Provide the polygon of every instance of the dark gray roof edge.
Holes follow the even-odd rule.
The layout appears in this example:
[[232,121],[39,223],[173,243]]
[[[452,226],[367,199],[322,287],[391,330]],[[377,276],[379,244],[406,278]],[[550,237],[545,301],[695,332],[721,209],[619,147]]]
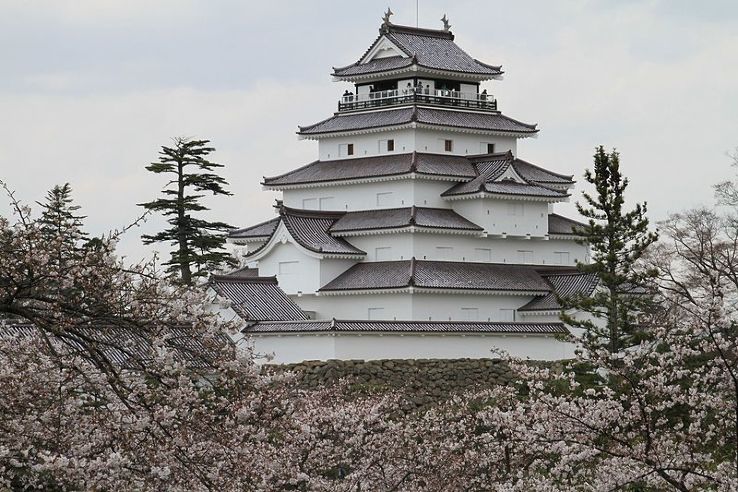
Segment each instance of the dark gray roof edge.
[[[243,233],[261,226],[269,224],[269,223],[279,221],[279,216],[274,218],[270,219],[248,227],[229,231],[228,237],[233,237],[239,234],[243,234]],[[252,237],[271,237],[271,233],[267,235],[261,235],[249,236]],[[276,230],[276,225],[275,228]]]
[[[406,110],[410,108],[414,109],[410,118],[406,121],[389,124],[377,124],[342,130],[311,131],[311,129],[320,125],[332,119],[347,117],[359,114],[365,114],[368,112],[362,112],[342,114],[337,114],[311,125],[303,126],[298,126],[299,130],[297,135],[316,135],[351,132],[383,127],[398,127],[410,124],[414,122],[420,124],[438,127],[459,128],[468,128],[475,129],[474,127],[459,125],[434,123],[420,120],[417,114],[418,105],[414,105],[390,109],[382,109],[381,111],[389,112]],[[501,113],[494,113],[494,115],[512,122],[525,128],[520,130],[490,130],[480,129],[483,131],[487,131],[510,134],[531,134],[538,133],[540,130],[537,123],[526,123],[510,117]],[[455,112],[444,108],[434,107],[423,108],[426,109],[444,112]],[[481,113],[472,111],[467,113],[487,115],[492,113]],[[458,112],[465,113],[465,111],[455,111]]]
[[272,276],[241,277],[228,275],[211,275],[209,279],[209,283],[247,283],[252,284],[256,283],[261,284],[271,284],[278,285],[278,283],[276,275]]
[[313,161],[297,168],[286,172],[279,175],[271,176],[264,176],[261,183],[264,187],[269,185],[268,181],[273,181],[278,179],[286,177],[292,174],[300,171],[323,161],[317,160]]
[[[513,164],[514,166],[514,161],[519,161],[546,173],[551,174],[560,178],[568,180],[571,183],[577,183],[574,179],[574,175],[566,175],[551,171],[540,166],[532,163],[528,161],[515,157]],[[546,182],[548,181],[542,180],[536,180],[539,182]]]
[[446,68],[437,68],[425,65],[416,61],[414,58],[407,58],[408,63],[391,69],[383,69],[369,70],[360,74],[354,75],[343,75],[341,72],[360,65],[361,64],[354,64],[339,68],[334,68],[334,71],[331,75],[335,77],[353,77],[380,74],[386,72],[391,72],[408,68],[414,66],[436,72],[443,72],[478,77],[497,76],[505,73],[501,70],[502,66],[496,66],[487,64],[473,58],[476,63],[486,68],[490,69],[490,73],[484,72],[471,72]]
[[[347,229],[341,229],[333,230],[333,225],[328,232],[342,232],[365,231],[377,230],[398,229],[413,226],[430,229],[438,229],[474,231],[483,231],[484,228],[470,221],[452,209],[436,207],[421,207],[412,206],[408,207],[397,207],[385,209],[376,209],[345,212],[345,216],[364,214],[377,214],[380,212],[410,211],[410,220],[406,224],[386,226],[375,226]],[[449,212],[470,224],[470,227],[452,226],[424,225],[417,224],[416,219],[417,211],[436,211]]]
[[[565,334],[570,332],[562,322],[496,322],[474,321],[455,321],[401,320],[397,321],[389,320],[328,320],[263,321],[255,323],[244,329],[243,333],[256,332],[278,333],[301,332],[325,332],[364,333],[368,332],[379,333],[403,332],[428,333],[489,333],[512,334]],[[259,327],[279,326],[290,327],[304,325],[304,329],[282,330],[259,330]],[[371,330],[361,329],[350,325],[374,326]],[[451,330],[443,330],[443,327],[458,328]],[[429,329],[436,326],[442,329]],[[408,326],[412,328],[401,329]]]
[[[574,224],[574,226],[583,227],[587,227],[587,224],[578,221],[562,215],[555,213],[548,213],[549,222],[551,217],[554,217],[563,220],[570,223]],[[563,233],[561,232],[557,232],[553,235],[577,235],[573,232],[567,232]]]

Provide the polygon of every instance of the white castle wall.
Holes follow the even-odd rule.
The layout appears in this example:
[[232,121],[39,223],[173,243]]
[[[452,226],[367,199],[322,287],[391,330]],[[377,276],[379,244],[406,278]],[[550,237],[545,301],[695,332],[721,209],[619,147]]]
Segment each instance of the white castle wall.
[[[413,152],[436,153],[455,155],[471,155],[487,153],[487,143],[495,144],[495,152],[505,152],[509,150],[516,154],[517,150],[517,139],[512,137],[423,129],[405,129],[403,130],[377,131],[369,134],[320,138],[319,143],[319,160],[329,160],[359,158],[387,154],[397,154]],[[354,155],[346,155],[340,145],[354,144]],[[394,139],[395,152],[387,152],[385,142],[389,139]],[[444,143],[445,139],[452,139],[452,152],[446,152]]]
[[540,265],[561,265],[574,266],[577,261],[585,262],[589,260],[587,246],[580,245],[572,240],[564,240],[520,239],[424,233],[398,233],[378,235],[346,237],[347,240],[367,253],[366,261],[382,261],[405,260],[414,257],[421,260],[508,263],[514,264],[525,263]]
[[[432,294],[416,293],[368,294],[332,296],[318,295],[304,295],[293,299],[304,310],[314,312],[315,319],[330,319],[334,317],[338,319],[382,320],[473,321],[525,321],[529,319],[512,312],[528,302],[534,297],[528,296],[487,294],[482,295],[466,294]],[[542,316],[544,322],[558,322],[558,315]]]
[[336,277],[357,262],[353,260],[331,259],[320,260],[304,253],[291,243],[275,245],[268,255],[252,265],[258,268],[260,276],[276,276],[280,286],[287,294],[294,295],[301,293],[311,293],[317,291],[320,287]]
[[545,202],[499,199],[476,198],[478,199],[456,200],[451,202],[452,208],[458,213],[469,220],[482,227],[490,234],[504,234],[518,236],[530,235],[536,237],[545,236],[548,232],[548,222],[549,204]]
[[305,188],[283,191],[283,202],[287,207],[317,210],[348,211],[409,207],[413,205],[426,207],[449,208],[449,203],[441,198],[440,194],[453,186],[452,182],[415,179],[402,179],[390,181],[328,186],[317,188]]
[[259,276],[271,276],[276,275],[280,286],[287,294],[296,294],[300,292],[313,292],[320,288],[321,278],[321,260],[305,255],[290,243],[276,245],[266,257],[262,258],[258,263]]
[[550,336],[532,335],[528,336],[500,335],[447,334],[443,335],[429,334],[305,334],[298,336],[254,335],[249,337],[253,343],[255,352],[262,354],[275,354],[270,363],[292,363],[306,360],[353,359],[370,360],[393,359],[445,359],[468,358],[489,358],[499,355],[492,350],[501,350],[515,357],[527,357],[534,360],[554,360],[572,358],[574,351],[573,345],[561,342]]
[[[515,156],[517,153],[517,138],[469,133],[454,132],[423,129],[416,129],[415,144],[415,150],[419,152],[444,153],[459,155],[487,154],[487,144],[494,144],[495,148],[495,152],[504,152],[511,151]],[[453,142],[452,152],[445,152],[444,147],[444,139],[451,139]]]

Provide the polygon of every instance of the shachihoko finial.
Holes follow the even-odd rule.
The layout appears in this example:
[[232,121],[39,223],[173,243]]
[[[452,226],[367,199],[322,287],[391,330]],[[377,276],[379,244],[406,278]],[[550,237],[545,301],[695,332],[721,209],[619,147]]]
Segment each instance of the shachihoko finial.
[[443,30],[448,32],[449,31],[451,26],[448,19],[446,14],[444,14],[444,15],[441,19],[441,20],[443,23]]
[[389,7],[388,8],[383,17],[383,26],[387,26],[391,24],[390,17],[394,14]]

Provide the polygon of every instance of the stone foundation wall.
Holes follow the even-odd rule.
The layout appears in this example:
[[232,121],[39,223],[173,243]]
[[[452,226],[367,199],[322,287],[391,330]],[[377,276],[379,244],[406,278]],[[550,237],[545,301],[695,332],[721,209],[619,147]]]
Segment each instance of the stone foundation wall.
[[394,359],[369,361],[352,360],[307,361],[295,364],[264,366],[269,370],[295,372],[302,386],[308,388],[315,388],[334,383],[341,379],[347,380],[354,388],[380,391],[384,389],[401,389],[412,406],[423,407],[456,392],[474,388],[487,387],[510,383],[511,374],[505,362],[498,359],[422,359],[416,360]]

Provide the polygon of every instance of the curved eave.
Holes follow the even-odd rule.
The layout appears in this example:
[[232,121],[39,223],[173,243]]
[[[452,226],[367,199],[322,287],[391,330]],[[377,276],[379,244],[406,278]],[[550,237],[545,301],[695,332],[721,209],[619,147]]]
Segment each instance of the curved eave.
[[[331,337],[354,336],[358,337],[369,336],[393,336],[402,337],[409,336],[432,337],[457,337],[462,338],[468,336],[491,337],[501,338],[512,337],[520,337],[524,338],[533,337],[553,338],[562,335],[571,334],[567,329],[552,331],[542,332],[520,331],[501,331],[461,330],[435,331],[411,330],[347,330],[336,331],[329,328],[320,328],[311,330],[257,331],[252,332],[247,329],[242,331],[243,334],[252,337],[299,337],[303,336],[322,337]],[[463,321],[444,321],[450,324],[463,323]]]
[[[360,74],[348,75],[343,75],[337,72],[353,67],[357,65],[352,65],[335,69],[331,75],[334,81],[359,82],[374,80],[379,80],[389,78],[406,73],[426,73],[430,75],[447,76],[458,78],[463,78],[469,81],[480,82],[491,80],[502,80],[504,71],[500,70],[495,73],[477,73],[434,68],[415,63],[406,66],[388,70],[378,70]],[[485,67],[498,68],[480,62],[477,60],[474,61]]]
[[580,236],[572,234],[555,234],[549,233],[549,238],[553,240],[565,240],[582,241],[586,239],[584,236]]
[[306,133],[301,128],[300,131],[296,132],[300,139],[311,140],[319,140],[323,138],[327,138],[369,134],[390,131],[419,128],[471,134],[478,134],[494,136],[502,136],[522,138],[536,138],[540,129],[533,129],[524,131],[494,130],[444,125],[437,125],[425,123],[411,122],[396,125],[364,128],[358,129],[328,132]]
[[559,197],[549,197],[534,195],[510,194],[492,193],[484,191],[482,192],[475,192],[463,194],[451,195],[442,194],[441,196],[445,199],[450,201],[455,200],[464,200],[486,198],[495,198],[513,200],[538,201],[553,203],[567,201],[571,195],[563,195]]
[[348,237],[365,236],[389,234],[408,233],[451,234],[457,235],[478,236],[483,233],[483,228],[473,229],[445,228],[441,227],[417,226],[404,226],[402,227],[391,227],[337,231],[331,231],[332,235],[338,237]]
[[438,175],[419,172],[391,174],[373,177],[356,178],[338,179],[291,184],[282,185],[278,184],[262,183],[264,190],[278,191],[336,186],[393,181],[408,179],[419,179],[431,181],[464,182],[472,180],[474,178],[465,176]]
[[246,238],[230,237],[226,238],[226,241],[231,244],[235,244],[239,245],[246,244],[261,243],[265,242],[269,240],[271,236],[263,236],[259,237],[252,237]]
[[508,290],[480,289],[467,289],[428,287],[406,286],[398,286],[396,287],[356,289],[336,290],[327,290],[319,289],[318,294],[324,296],[360,295],[385,294],[413,294],[417,293],[426,294],[491,295],[510,296],[519,296],[532,297],[547,295],[548,291]]
[[299,241],[295,237],[289,229],[285,225],[281,220],[274,232],[267,242],[257,249],[245,255],[244,258],[250,261],[257,261],[269,254],[273,248],[280,244],[288,242],[304,254],[311,257],[319,259],[344,259],[361,260],[366,257],[366,253],[362,252],[354,253],[340,253],[320,251],[304,245]]
[[517,311],[521,316],[538,315],[548,315],[557,316],[561,314],[561,309],[518,309]]

